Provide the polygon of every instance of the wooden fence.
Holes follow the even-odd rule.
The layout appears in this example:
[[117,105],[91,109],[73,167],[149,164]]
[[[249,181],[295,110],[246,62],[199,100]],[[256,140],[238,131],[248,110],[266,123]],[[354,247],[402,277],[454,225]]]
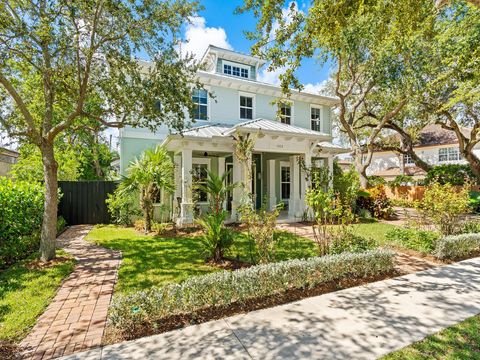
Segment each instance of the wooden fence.
[[[422,200],[425,192],[426,188],[425,186],[404,186],[390,187],[386,186],[385,191],[388,198],[393,199],[403,199],[411,201],[417,201]],[[473,186],[470,190],[476,191],[480,191],[480,186]],[[463,187],[458,186],[458,189],[461,189]]]
[[59,181],[59,185],[62,195],[58,208],[58,215],[63,217],[66,221],[68,225],[85,224],[109,224],[111,220],[105,201],[108,195],[114,192],[115,188],[117,187],[117,183],[113,181]]

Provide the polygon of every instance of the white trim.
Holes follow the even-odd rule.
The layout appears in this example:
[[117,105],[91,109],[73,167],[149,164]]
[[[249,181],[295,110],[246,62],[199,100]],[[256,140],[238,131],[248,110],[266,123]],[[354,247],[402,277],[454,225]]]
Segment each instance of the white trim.
[[[211,95],[210,97],[211,86],[204,85],[203,87],[207,92],[207,118],[206,120],[196,119],[189,119],[195,123],[201,123],[203,124],[211,122]],[[188,113],[186,117],[190,117],[188,115]],[[197,88],[192,88],[195,89]]]
[[[247,65],[240,63],[223,59],[222,60],[222,65],[221,74],[229,76],[232,76],[236,78],[246,79],[250,79],[251,71],[251,69],[249,65]],[[239,74],[238,76],[233,74],[233,67],[238,67],[236,68],[247,70],[247,77],[243,77]],[[229,65],[232,69],[232,73],[228,74],[224,72],[224,67],[225,65]]]
[[[279,164],[279,187],[280,197],[281,201],[287,200],[287,203],[290,199],[290,195],[292,187],[292,176],[291,165],[289,161],[280,161]],[[282,193],[282,169],[283,167],[288,168],[290,172],[289,176],[290,178],[289,183],[290,185],[289,198],[283,198]],[[289,204],[288,204],[289,206],[291,205]]]
[[[254,93],[239,91],[238,94],[238,105],[237,109],[238,113],[238,119],[243,121],[252,120],[256,119],[256,94]],[[241,118],[240,115],[240,99],[242,96],[245,97],[251,97],[252,99],[252,119]]]
[[310,130],[314,130],[311,128],[311,124],[312,118],[311,119],[312,108],[319,109],[320,111],[320,116],[319,120],[320,124],[320,129],[314,131],[324,132],[325,125],[324,122],[324,110],[323,105],[319,105],[311,103],[310,105],[309,118]]
[[[194,165],[207,165],[207,170],[210,171],[211,171],[211,158],[204,158],[192,157],[192,171],[194,167]],[[208,200],[206,201],[198,201],[197,204],[204,205],[209,203]],[[192,186],[193,184],[193,178],[192,180]]]
[[[293,100],[285,99],[281,99],[280,102],[286,105],[289,105],[291,109],[290,122],[289,126],[290,125],[295,125],[295,103]],[[282,123],[281,118],[280,116],[277,116],[277,120]],[[279,109],[278,103],[277,106],[277,113]]]

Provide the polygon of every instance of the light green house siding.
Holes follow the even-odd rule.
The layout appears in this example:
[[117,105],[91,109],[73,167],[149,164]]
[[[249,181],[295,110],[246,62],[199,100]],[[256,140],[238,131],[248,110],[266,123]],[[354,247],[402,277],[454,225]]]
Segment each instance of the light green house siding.
[[120,143],[120,173],[124,176],[126,170],[131,162],[137,157],[139,157],[143,151],[150,148],[154,148],[158,144],[162,143],[162,140],[151,139],[133,138],[128,138],[122,137]]

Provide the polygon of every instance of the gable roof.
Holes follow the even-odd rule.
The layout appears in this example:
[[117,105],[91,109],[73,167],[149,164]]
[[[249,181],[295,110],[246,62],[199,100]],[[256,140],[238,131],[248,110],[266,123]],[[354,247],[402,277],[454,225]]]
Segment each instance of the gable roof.
[[[453,131],[442,128],[439,124],[431,124],[424,127],[420,132],[418,140],[413,144],[416,146],[427,146],[438,145],[455,144],[459,142],[456,135]],[[463,135],[469,136],[470,129],[466,128],[461,128]]]

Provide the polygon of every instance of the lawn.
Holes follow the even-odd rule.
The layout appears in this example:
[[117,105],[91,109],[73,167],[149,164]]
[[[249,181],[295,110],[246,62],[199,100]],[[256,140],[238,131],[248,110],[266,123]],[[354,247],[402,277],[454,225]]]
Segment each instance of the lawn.
[[[71,258],[46,268],[31,268],[32,260],[34,257],[28,259],[13,265],[5,270],[0,272],[0,340],[16,342],[24,338],[35,323],[36,319],[44,310],[54,296],[63,279],[73,271],[75,261]],[[65,258],[66,253],[59,251],[56,255]]]
[[[97,226],[87,235],[86,239],[104,247],[122,251],[123,257],[119,273],[119,278],[116,291],[125,293],[173,282],[179,282],[191,276],[204,274],[219,270],[219,268],[206,264],[204,254],[199,239],[195,237],[179,237],[173,238],[143,235],[131,228],[123,228],[110,225],[106,226]],[[276,260],[284,260],[290,258],[304,258],[316,255],[315,244],[308,239],[285,232],[277,232],[278,241]],[[238,257],[244,261],[250,261],[250,248],[248,238],[243,234],[237,234],[234,244],[228,256],[234,258]]]
[[355,229],[355,234],[368,238],[372,238],[377,241],[378,245],[385,245],[387,244],[385,236],[388,231],[395,228],[397,226],[389,224],[378,222],[370,222],[368,223],[361,223],[353,225]]
[[382,358],[384,360],[394,360],[407,359],[411,360],[436,359],[480,359],[480,314],[466,320],[456,325],[428,337],[423,340],[398,351],[390,354]]

